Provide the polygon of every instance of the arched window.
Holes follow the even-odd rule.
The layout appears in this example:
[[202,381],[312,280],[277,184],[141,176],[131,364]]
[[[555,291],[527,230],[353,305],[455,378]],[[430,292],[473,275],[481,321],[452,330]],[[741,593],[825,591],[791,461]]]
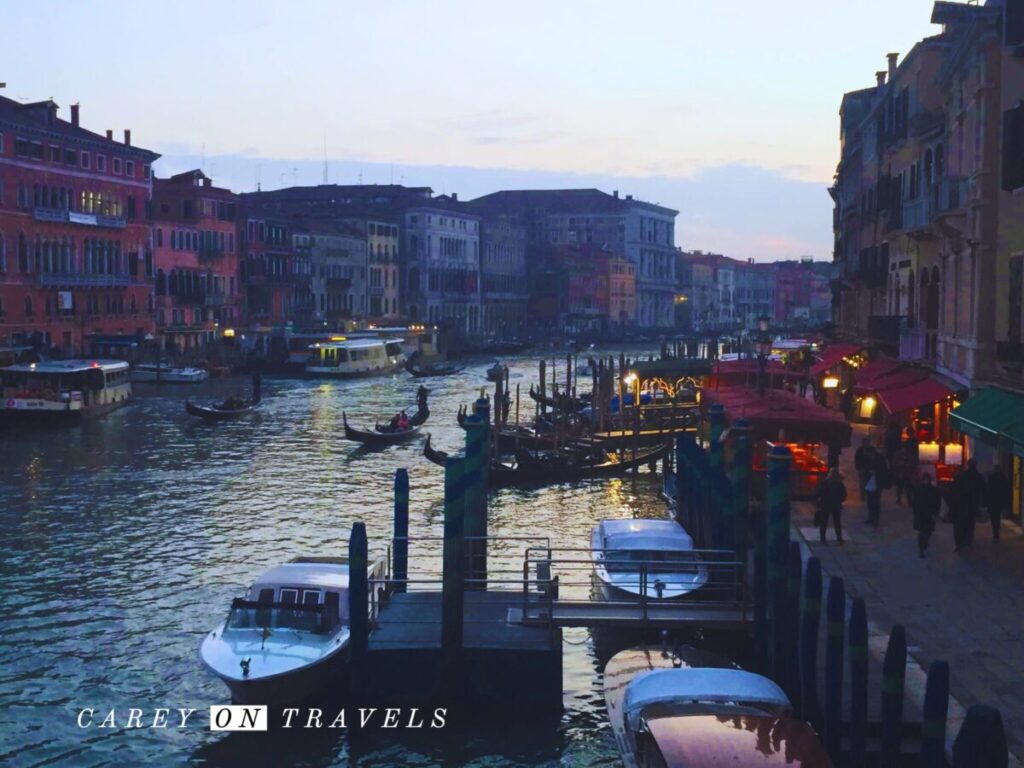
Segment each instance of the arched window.
[[28,243],[25,234],[19,234],[18,249],[18,270],[22,273],[29,273]]
[[926,189],[931,188],[933,181],[933,159],[932,150],[928,149],[925,153],[924,160],[924,185]]

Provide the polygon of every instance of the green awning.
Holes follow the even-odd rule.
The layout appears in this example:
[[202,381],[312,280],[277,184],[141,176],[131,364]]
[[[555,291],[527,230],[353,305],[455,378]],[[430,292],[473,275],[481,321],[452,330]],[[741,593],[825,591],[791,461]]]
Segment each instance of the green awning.
[[1000,438],[1024,445],[1024,396],[996,388],[990,388],[971,396],[968,400],[950,412],[951,424],[961,432],[996,444]]

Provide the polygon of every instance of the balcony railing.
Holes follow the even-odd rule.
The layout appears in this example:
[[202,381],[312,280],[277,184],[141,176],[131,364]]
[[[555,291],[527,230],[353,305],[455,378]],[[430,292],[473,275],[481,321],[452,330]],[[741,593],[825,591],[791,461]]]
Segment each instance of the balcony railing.
[[37,283],[42,286],[127,286],[139,281],[127,274],[95,274],[73,273],[38,273],[36,277]]
[[68,223],[99,227],[120,229],[126,227],[126,219],[122,216],[111,216],[99,214],[85,213],[56,208],[37,206],[33,212],[33,216],[36,220],[41,221],[60,223]]
[[368,290],[370,297],[384,297],[384,288],[381,286],[371,286]]
[[218,245],[204,244],[201,241],[198,253],[198,258],[201,260],[212,260],[220,258],[224,255],[224,249]]
[[926,335],[923,328],[912,328],[902,327],[899,333],[899,359],[907,361],[916,361],[925,359],[927,357],[926,350]]
[[223,294],[206,294],[203,299],[204,306],[213,308],[222,307],[226,304],[226,296]]

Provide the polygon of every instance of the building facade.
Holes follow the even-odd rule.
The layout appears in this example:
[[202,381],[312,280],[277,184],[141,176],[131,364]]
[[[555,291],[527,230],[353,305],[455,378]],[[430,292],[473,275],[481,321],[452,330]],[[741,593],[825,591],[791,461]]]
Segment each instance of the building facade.
[[400,316],[400,247],[401,239],[398,221],[368,218],[357,220],[357,226],[365,229],[368,267],[367,292],[367,313],[371,318],[387,322],[397,320]]
[[240,277],[245,293],[245,309],[249,327],[257,328],[281,326],[293,320],[297,290],[301,294],[309,291],[312,267],[306,250],[297,258],[293,245],[293,230],[296,224],[287,217],[268,215],[244,207],[244,227],[240,228],[239,241],[243,256],[240,263]]
[[489,336],[514,336],[523,332],[527,324],[529,297],[527,267],[527,227],[520,217],[502,214],[491,216],[485,214],[481,221],[481,273],[482,277],[481,316],[481,332]]
[[480,217],[472,213],[456,199],[442,196],[426,202],[409,205],[404,212],[405,248],[405,262],[403,266],[405,281],[406,313],[410,321],[445,325],[469,337],[480,333],[481,305],[480,256]]
[[31,345],[43,351],[66,356],[84,354],[122,344],[138,344],[154,331],[153,260],[147,213],[152,194],[151,165],[159,155],[131,144],[131,131],[124,131],[124,141],[115,141],[111,130],[104,137],[80,127],[78,105],[72,105],[68,121],[58,116],[58,106],[52,101],[24,104],[0,97],[0,344]]
[[242,323],[242,296],[239,280],[239,262],[237,246],[238,206],[237,196],[228,190],[213,186],[211,179],[197,169],[153,182],[152,231],[155,271],[156,333],[160,349],[185,352],[200,350],[224,331]]
[[346,321],[365,316],[369,305],[368,280],[368,238],[356,229],[329,219],[306,220],[303,229],[304,246],[309,249],[312,275],[311,288],[315,320],[335,329],[343,328]]

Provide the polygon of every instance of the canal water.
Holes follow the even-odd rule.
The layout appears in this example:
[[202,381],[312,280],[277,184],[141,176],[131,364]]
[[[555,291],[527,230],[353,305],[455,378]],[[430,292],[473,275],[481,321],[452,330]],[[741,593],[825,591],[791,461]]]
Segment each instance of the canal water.
[[[380,550],[391,534],[393,472],[407,466],[411,481],[410,536],[424,539],[413,547],[411,571],[436,575],[442,528],[442,471],[421,457],[422,440],[372,453],[343,440],[342,411],[356,424],[369,424],[414,404],[418,382],[404,374],[348,382],[266,378],[261,412],[243,421],[210,426],[185,415],[183,399],[214,399],[250,386],[245,378],[196,385],[138,385],[135,402],[102,420],[26,434],[7,428],[0,433],[0,766],[192,765],[423,766],[617,765],[619,760],[605,716],[598,655],[588,630],[564,631],[564,715],[547,727],[498,723],[468,732],[399,733],[395,738],[352,746],[337,732],[224,738],[205,727],[209,705],[229,702],[225,687],[202,668],[196,656],[199,640],[225,616],[228,605],[263,569],[294,556],[344,554],[351,523],[364,520],[373,546]],[[590,481],[532,490],[503,490],[491,496],[489,525],[492,536],[548,536],[552,546],[586,547],[591,527],[602,518],[665,516],[656,476],[643,472],[638,477]],[[484,361],[454,377],[426,380],[431,389],[429,430],[437,447],[451,451],[463,445],[455,417],[458,405],[471,403],[486,383]],[[186,730],[79,730],[75,713],[91,707],[102,717],[113,707],[122,726],[129,708],[193,708],[198,711]],[[527,392],[537,373],[537,357],[510,359],[512,392],[520,384],[524,421],[534,412]],[[514,567],[519,549],[510,544],[507,563]]]

